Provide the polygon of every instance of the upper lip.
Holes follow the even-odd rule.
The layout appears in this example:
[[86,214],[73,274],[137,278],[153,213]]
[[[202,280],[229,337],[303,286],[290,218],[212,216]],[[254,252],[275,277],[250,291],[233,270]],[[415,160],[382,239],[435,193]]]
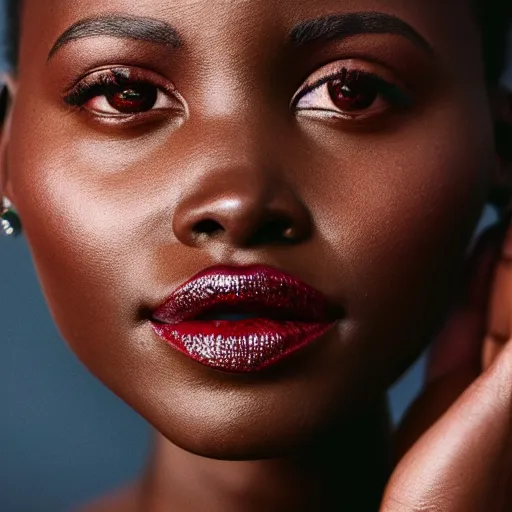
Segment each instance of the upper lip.
[[272,318],[284,321],[317,322],[331,322],[341,315],[323,294],[295,277],[265,265],[254,265],[242,267],[219,265],[200,272],[175,290],[164,302],[153,311],[152,319],[164,323],[172,324],[195,319],[204,313],[260,313],[261,317]]

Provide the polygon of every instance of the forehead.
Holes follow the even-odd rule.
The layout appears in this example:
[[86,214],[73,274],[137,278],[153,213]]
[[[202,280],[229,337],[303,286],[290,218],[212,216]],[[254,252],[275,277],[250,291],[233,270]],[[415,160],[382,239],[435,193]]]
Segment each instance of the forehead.
[[135,2],[128,0],[82,0],[78,3],[67,0],[48,0],[43,3],[36,0],[24,0],[25,28],[31,32],[45,29],[46,33],[56,33],[79,19],[106,13],[122,13],[164,19],[178,26],[183,30],[190,30],[191,38],[196,30],[208,28],[209,36],[221,31],[224,37],[236,37],[236,33],[250,29],[252,33],[274,25],[298,22],[304,19],[319,17],[341,12],[376,11],[400,17],[433,37],[438,33],[467,35],[469,25],[473,26],[469,0],[452,0],[448,2],[435,0],[252,0],[142,0]]
[[25,0],[23,18],[22,57],[24,48],[29,52],[31,61],[35,61],[37,56],[46,58],[52,47],[65,30],[82,19],[115,13],[122,15],[154,18],[165,22],[173,27],[184,45],[205,55],[224,52],[237,53],[251,52],[259,47],[282,43],[291,30],[302,22],[338,14],[373,12],[385,14],[401,19],[423,37],[435,51],[439,59],[456,64],[462,68],[475,66],[480,48],[479,34],[470,9],[470,0],[241,0],[142,0],[135,2],[131,0],[82,0],[76,3],[65,0]]

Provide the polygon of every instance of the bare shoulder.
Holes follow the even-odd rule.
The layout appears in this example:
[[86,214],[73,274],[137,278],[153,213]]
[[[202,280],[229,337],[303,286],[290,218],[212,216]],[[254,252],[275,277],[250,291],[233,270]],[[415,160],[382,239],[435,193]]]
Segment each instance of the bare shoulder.
[[133,483],[109,494],[97,500],[74,509],[69,512],[140,512],[140,510],[137,506],[138,497],[140,496],[140,487],[138,483]]

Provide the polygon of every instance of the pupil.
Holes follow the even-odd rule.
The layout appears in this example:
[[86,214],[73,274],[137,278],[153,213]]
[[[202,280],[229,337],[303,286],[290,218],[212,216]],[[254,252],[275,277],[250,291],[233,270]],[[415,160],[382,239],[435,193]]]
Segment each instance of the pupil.
[[368,79],[359,73],[347,74],[338,79],[332,81],[328,83],[328,91],[331,99],[337,107],[344,111],[355,111],[364,109],[369,107],[373,104],[377,97],[378,93],[375,86],[370,79]]
[[114,93],[107,98],[110,105],[121,113],[135,113],[144,112],[152,109],[156,103],[157,97],[157,88],[148,84],[142,84],[137,86],[132,86],[131,88],[122,90]]

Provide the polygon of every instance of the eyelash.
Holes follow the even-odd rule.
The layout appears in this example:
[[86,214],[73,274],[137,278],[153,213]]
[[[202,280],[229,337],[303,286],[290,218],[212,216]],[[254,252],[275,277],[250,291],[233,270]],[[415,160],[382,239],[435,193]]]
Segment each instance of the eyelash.
[[[64,102],[70,106],[77,107],[81,110],[85,110],[84,105],[96,97],[112,95],[119,93],[123,87],[151,86],[159,91],[169,95],[170,92],[146,79],[131,76],[135,73],[128,69],[122,68],[114,68],[102,72],[98,71],[91,76],[85,78],[64,95]],[[364,86],[370,84],[381,97],[394,106],[400,108],[410,107],[413,99],[399,87],[383,79],[376,74],[358,69],[350,69],[343,67],[342,69],[321,78],[312,84],[308,85],[298,92],[291,102],[291,108],[297,111],[322,110],[336,114],[337,110],[306,108],[296,108],[301,99],[325,85],[336,80],[340,80],[349,86],[351,82],[362,81]],[[130,117],[130,115],[121,113],[117,114],[110,114],[111,117]],[[142,113],[133,113],[132,117]]]
[[64,100],[68,105],[75,106],[82,106],[91,99],[100,94],[104,95],[114,90],[114,87],[118,87],[122,85],[123,76],[114,70],[107,71],[109,72],[99,74],[90,82],[80,82],[69,92],[64,96]]
[[361,78],[367,83],[371,83],[375,88],[379,95],[392,104],[404,108],[410,107],[412,103],[412,98],[399,87],[383,79],[374,73],[363,71],[359,69],[349,69],[345,67],[338,71],[322,78],[302,89],[292,100],[291,107],[295,108],[301,99],[305,97],[306,95],[335,80],[342,80],[348,82],[356,78]]
[[130,78],[130,72],[122,69],[110,69],[103,72],[97,72],[91,79],[79,82],[72,90],[65,94],[64,99],[65,103],[71,106],[82,107],[89,101],[95,97],[118,93],[122,87],[131,87],[139,85],[151,85],[160,90],[163,89],[145,80]]

